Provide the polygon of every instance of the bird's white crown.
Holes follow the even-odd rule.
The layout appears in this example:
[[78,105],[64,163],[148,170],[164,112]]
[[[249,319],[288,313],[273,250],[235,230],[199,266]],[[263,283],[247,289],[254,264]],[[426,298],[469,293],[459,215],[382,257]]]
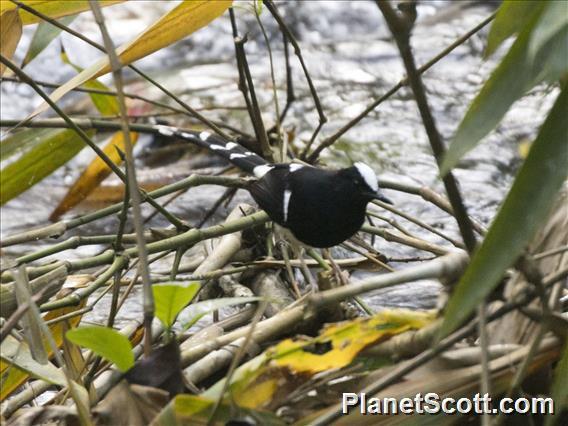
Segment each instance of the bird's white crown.
[[356,162],[354,165],[360,174],[363,178],[366,184],[375,192],[379,190],[378,184],[378,180],[376,175],[372,168],[362,162]]

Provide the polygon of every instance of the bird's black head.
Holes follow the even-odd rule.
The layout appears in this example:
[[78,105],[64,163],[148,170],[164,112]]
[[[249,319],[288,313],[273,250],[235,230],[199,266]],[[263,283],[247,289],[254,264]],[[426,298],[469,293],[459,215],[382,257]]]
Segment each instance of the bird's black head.
[[389,199],[383,196],[379,188],[377,176],[371,167],[362,162],[356,162],[353,166],[342,170],[340,172],[343,177],[350,180],[350,183],[352,187],[368,201],[375,199],[377,199],[390,204],[393,204]]

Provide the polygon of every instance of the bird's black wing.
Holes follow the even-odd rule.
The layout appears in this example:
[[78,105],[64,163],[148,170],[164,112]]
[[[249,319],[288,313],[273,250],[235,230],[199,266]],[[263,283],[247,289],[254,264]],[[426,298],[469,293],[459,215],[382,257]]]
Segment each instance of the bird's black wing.
[[290,173],[288,165],[280,164],[276,164],[273,169],[268,172],[260,179],[251,184],[247,189],[260,207],[265,210],[272,220],[284,226],[284,192],[290,188],[286,188],[287,176]]

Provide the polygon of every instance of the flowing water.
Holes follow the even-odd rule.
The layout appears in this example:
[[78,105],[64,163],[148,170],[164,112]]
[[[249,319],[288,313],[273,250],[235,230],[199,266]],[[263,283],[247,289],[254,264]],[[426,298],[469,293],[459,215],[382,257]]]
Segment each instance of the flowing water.
[[[307,1],[278,5],[296,36],[328,120],[316,142],[333,133],[401,79],[405,72],[375,2]],[[421,120],[409,89],[404,88],[370,114],[321,156],[329,166],[342,166],[351,161],[364,160],[383,177],[413,184],[430,186],[442,194],[443,189]],[[244,104],[238,86],[229,16],[225,16],[185,40],[139,62],[139,66],[195,108],[238,107]],[[489,223],[510,186],[520,161],[519,144],[534,137],[552,103],[554,93],[540,86],[514,105],[498,128],[462,161],[455,172],[470,214],[485,225]],[[486,62],[482,57],[488,26],[452,52],[424,75],[428,98],[440,132],[446,141],[450,139],[471,101],[498,62],[504,50]],[[423,64],[494,11],[489,2],[421,2],[412,40],[417,63]],[[85,149],[78,157],[21,196],[2,207],[2,237],[44,222],[84,166],[92,159],[92,154]],[[237,13],[240,33],[249,35],[246,50],[267,128],[275,123],[274,94],[265,40],[253,14],[241,5]],[[285,130],[295,134],[294,143],[301,146],[309,139],[319,120],[301,67],[290,49],[296,98],[283,124]],[[104,10],[116,44],[130,39],[171,6],[156,2],[132,2]],[[432,307],[439,290],[438,283],[421,281],[372,294],[367,300],[374,309],[387,306]],[[392,191],[386,191],[398,208],[449,235],[459,239],[455,221],[437,208],[413,196]],[[170,206],[171,211],[195,224],[223,192],[222,188],[202,187],[190,190]],[[23,118],[38,105],[39,100],[28,86],[2,83],[2,119]],[[73,69],[62,65],[58,57],[59,46],[55,43],[26,69],[36,79],[62,83],[73,75]],[[266,9],[261,15],[273,53],[277,94],[281,109],[286,98],[282,37]],[[203,114],[253,133],[245,110],[232,109],[204,109]],[[189,166],[218,164],[215,159],[204,160],[200,157],[144,173],[171,179],[183,177]],[[96,51],[64,34],[63,42],[72,61],[87,67],[97,55]],[[407,247],[377,239],[375,246],[389,257],[425,255]],[[80,231],[84,234],[112,233],[116,228],[116,217],[89,225]],[[89,17],[81,16],[71,25],[87,36],[100,41],[97,28]],[[132,72],[125,72],[130,84],[126,90],[159,99],[161,94],[144,83],[134,82]],[[442,244],[443,240],[402,219],[398,219],[409,231],[429,241]],[[228,208],[222,208],[208,223],[218,222],[237,202],[250,201],[246,193],[240,191]],[[100,251],[103,247],[86,247],[54,256],[69,258],[90,255]],[[141,296],[133,298],[123,316],[139,318]],[[83,95],[68,95],[61,105],[81,109]],[[32,29],[26,28],[18,53],[20,60],[30,39]],[[7,257],[33,249],[23,245],[4,249]],[[103,303],[92,318],[101,321],[109,310]],[[152,226],[167,225],[159,217],[151,222]],[[139,145],[143,146],[150,139],[143,137]]]

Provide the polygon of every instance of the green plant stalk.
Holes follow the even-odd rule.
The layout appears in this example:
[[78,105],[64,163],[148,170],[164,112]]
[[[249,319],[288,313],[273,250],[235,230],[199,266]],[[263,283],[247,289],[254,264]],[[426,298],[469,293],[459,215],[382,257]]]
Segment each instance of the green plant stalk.
[[[410,44],[410,33],[413,22],[408,22],[409,16],[400,17],[394,10],[389,2],[375,1],[381,11],[396,42],[408,76],[408,80],[421,116],[433,153],[439,168],[441,167],[442,159],[446,151],[429,106],[424,86],[421,77],[420,72],[417,68]],[[466,209],[456,180],[452,173],[448,172],[442,178],[447,195],[450,202],[463,240],[468,252],[472,253],[477,244],[472,224]]]
[[[56,309],[62,307],[75,305],[98,289],[112,277],[115,271],[124,268],[128,260],[139,256],[138,247],[128,248],[121,256],[115,256],[114,250],[108,250],[100,255],[86,259],[72,260],[66,263],[68,273],[90,267],[100,266],[113,262],[109,268],[88,287],[81,289],[70,295],[52,302],[48,302],[41,305],[40,309],[44,311]],[[270,219],[264,210],[251,215],[226,223],[199,230],[193,229],[181,234],[156,242],[147,245],[148,254],[156,253],[177,248],[190,246],[200,241],[228,234],[265,223]]]
[[[132,143],[130,135],[125,99],[123,93],[122,64],[116,52],[114,44],[107,29],[101,9],[97,0],[89,0],[89,4],[100,30],[108,56],[117,93],[117,97],[121,118],[121,128],[125,145],[127,184],[126,190],[129,192],[132,208],[137,247],[139,256],[138,271],[143,283],[143,302],[145,331],[144,336],[145,346],[145,355],[149,357],[151,350],[151,325],[154,315],[154,302],[151,285],[146,244],[144,236],[144,226],[142,220],[140,190],[139,192],[134,160]],[[188,228],[180,222],[175,226],[179,230]],[[128,201],[123,204],[127,205]]]
[[62,307],[78,305],[80,301],[86,298],[99,288],[103,286],[108,280],[112,278],[114,274],[124,268],[128,263],[128,256],[113,256],[114,260],[108,269],[95,280],[92,284],[87,287],[78,289],[73,293],[69,295],[51,302],[47,302],[41,305],[39,309],[43,312],[60,308]]
[[[110,244],[116,243],[118,239],[116,235],[103,235],[99,236],[74,236],[65,241],[53,245],[37,252],[22,256],[16,259],[16,264],[18,265],[31,262],[69,249],[75,249],[81,246],[89,245]],[[145,235],[146,241],[151,241],[153,237],[150,231],[146,231]],[[133,242],[134,234],[127,234],[127,241]]]
[[[80,127],[76,126],[71,118],[61,110],[37,84],[24,72],[8,59],[0,54],[0,62],[9,68],[21,79],[30,85],[33,89],[77,134],[97,155],[125,184],[127,180],[124,174],[118,167],[88,136]],[[158,204],[141,189],[136,187],[144,199],[163,214],[166,219],[179,229],[184,229],[184,224],[164,209]]]
[[[145,73],[143,72],[137,67],[131,64],[127,66],[144,79],[152,84],[165,94],[174,100],[181,106],[191,115],[209,127],[225,139],[230,139],[230,137],[226,134],[217,126],[209,120],[192,108]],[[17,0],[10,0],[14,3],[27,12],[38,17],[44,21],[48,22],[54,26],[76,37],[104,53],[107,54],[105,47],[93,41],[76,31],[56,20],[51,18],[48,16]]]
[[[66,231],[116,213],[120,211],[123,205],[121,202],[88,214],[73,219],[63,220],[54,224],[6,237],[1,242],[1,247],[5,247],[26,242],[38,240],[46,238],[52,238],[62,236]],[[164,186],[149,193],[152,198],[158,198],[186,188],[203,185],[219,185],[240,188],[245,187],[250,181],[250,179],[215,176],[206,176],[193,174],[188,177],[169,185]]]

